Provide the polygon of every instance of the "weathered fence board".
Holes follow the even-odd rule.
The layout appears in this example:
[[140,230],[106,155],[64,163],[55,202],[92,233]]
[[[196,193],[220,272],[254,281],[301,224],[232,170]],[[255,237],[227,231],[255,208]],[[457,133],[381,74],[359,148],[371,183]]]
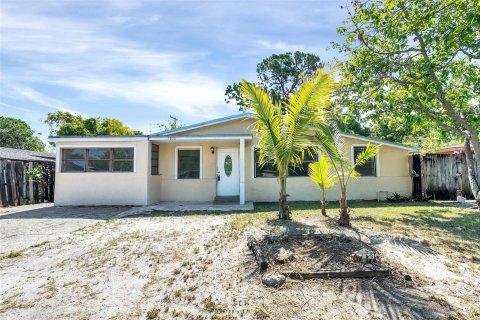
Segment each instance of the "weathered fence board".
[[[0,204],[2,207],[11,206],[16,206],[30,203],[49,202],[53,202],[54,198],[54,187],[55,163],[30,162],[0,159]],[[42,181],[29,181],[25,171],[39,166],[43,167],[44,175]]]
[[[421,158],[421,167],[420,171],[421,181],[421,190],[426,194],[433,197],[435,199],[456,199],[457,194],[457,190],[459,190],[463,196],[473,199],[468,176],[465,155],[463,154],[454,155],[440,154],[427,154]],[[475,172],[477,179],[480,178],[480,173],[475,168]]]

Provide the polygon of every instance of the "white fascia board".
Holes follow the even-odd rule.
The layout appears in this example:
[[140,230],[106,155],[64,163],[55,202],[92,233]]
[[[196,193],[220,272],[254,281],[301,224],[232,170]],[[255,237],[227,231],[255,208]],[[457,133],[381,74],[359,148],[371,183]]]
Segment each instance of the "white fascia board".
[[143,141],[147,141],[149,137],[134,137],[130,138],[122,137],[52,137],[47,139],[49,142],[58,143],[81,142],[128,142]]
[[150,137],[149,140],[152,141],[188,141],[209,140],[241,140],[239,139],[251,140],[253,136],[194,136],[196,137],[188,136],[160,136],[158,137]]
[[379,145],[383,145],[401,149],[403,149],[416,152],[420,151],[420,148],[414,147],[405,146],[393,143],[391,143],[384,141],[379,141],[375,139],[371,139],[367,137],[358,136],[356,135],[352,135],[344,133],[340,133],[339,135],[341,136],[359,140],[364,141],[370,142]]

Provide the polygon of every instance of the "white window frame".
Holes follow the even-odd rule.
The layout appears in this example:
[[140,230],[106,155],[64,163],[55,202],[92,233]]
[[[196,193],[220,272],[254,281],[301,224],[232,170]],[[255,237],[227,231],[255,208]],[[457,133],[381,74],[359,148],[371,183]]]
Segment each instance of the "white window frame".
[[[175,174],[175,179],[180,180],[201,180],[203,177],[203,153],[202,146],[176,146],[175,149],[175,166],[174,170]],[[178,150],[199,150],[200,152],[200,162],[199,179],[179,179],[178,176]]]
[[[137,165],[137,150],[136,145],[128,144],[69,144],[64,145],[56,145],[56,173],[63,173],[67,174],[78,173],[103,174],[101,173],[110,174],[110,173],[117,174],[129,174],[136,173]],[[105,149],[112,148],[134,148],[133,167],[133,171],[103,171],[99,172],[91,171],[86,171],[68,172],[62,171],[62,167],[61,165],[63,161],[63,149],[102,149],[105,148]]]
[[[374,176],[361,176],[361,175],[358,177],[365,178],[380,177],[380,150],[375,156],[375,171],[376,171]],[[352,165],[355,161],[354,156],[354,147],[365,147],[368,145],[366,144],[352,144],[351,147],[351,157]]]
[[[254,149],[259,147],[258,144],[255,144],[251,146],[251,178],[255,179],[259,178],[260,179],[264,179],[277,178],[276,176],[270,177],[255,177],[255,169],[256,171],[255,165],[255,161],[254,159],[255,153]],[[288,176],[288,178],[295,178],[293,179],[300,178],[310,178],[307,176]],[[320,159],[321,153],[321,152],[322,151],[318,150],[317,158]]]

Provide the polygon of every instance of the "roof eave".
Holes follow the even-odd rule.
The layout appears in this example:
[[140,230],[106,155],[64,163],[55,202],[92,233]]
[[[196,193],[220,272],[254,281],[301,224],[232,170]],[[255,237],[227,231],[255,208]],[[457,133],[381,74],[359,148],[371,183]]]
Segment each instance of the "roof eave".
[[365,141],[388,146],[402,149],[414,152],[420,152],[421,149],[417,147],[413,147],[396,143],[394,143],[387,141],[379,139],[366,137],[360,135],[345,133],[341,132],[340,135],[351,138]]
[[143,141],[148,140],[148,136],[144,135],[137,135],[135,136],[49,136],[48,141],[53,143],[64,142],[108,142],[129,141]]

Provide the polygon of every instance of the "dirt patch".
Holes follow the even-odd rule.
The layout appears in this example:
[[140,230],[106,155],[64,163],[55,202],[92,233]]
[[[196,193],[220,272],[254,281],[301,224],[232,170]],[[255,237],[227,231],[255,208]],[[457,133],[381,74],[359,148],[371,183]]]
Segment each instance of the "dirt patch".
[[[356,239],[340,235],[330,234],[318,234],[316,235],[297,235],[291,236],[285,235],[277,237],[266,237],[261,243],[268,259],[269,265],[281,272],[315,272],[325,270],[336,271],[334,270],[352,271],[366,268],[371,270],[378,269],[385,269],[388,267],[381,265],[380,256],[374,248]],[[373,256],[375,261],[368,260],[362,261],[360,255],[364,252],[368,252]]]
[[[405,282],[397,275],[381,279],[320,279],[300,281],[290,279],[279,289],[267,288],[261,282],[263,274],[259,269],[252,253],[246,246],[248,235],[254,234],[260,239],[259,235],[271,234],[272,224],[265,221],[274,218],[274,214],[179,214],[150,217],[104,220],[41,245],[25,249],[20,256],[0,260],[0,318],[12,319],[258,319],[444,319],[459,310],[459,306],[468,306],[463,314],[469,314],[472,305],[476,305],[476,289],[459,291],[464,300],[455,302],[447,298],[454,293],[445,290],[449,287],[460,288],[451,283],[434,287],[421,281],[423,274],[413,274],[413,281]],[[391,253],[390,258],[398,260],[400,249],[384,242],[366,244],[371,247]],[[298,221],[275,222],[275,226],[290,229],[303,227]],[[331,253],[328,248],[332,244],[327,241],[320,243],[313,242],[310,248],[321,247],[325,255]],[[426,265],[438,260],[439,255],[424,259]],[[305,226],[309,229],[330,227],[320,224]],[[309,253],[293,247],[307,258]],[[331,229],[317,232],[345,232]],[[322,264],[333,266],[325,260]],[[412,255],[420,255],[418,249]],[[352,250],[359,248],[352,244]]]

